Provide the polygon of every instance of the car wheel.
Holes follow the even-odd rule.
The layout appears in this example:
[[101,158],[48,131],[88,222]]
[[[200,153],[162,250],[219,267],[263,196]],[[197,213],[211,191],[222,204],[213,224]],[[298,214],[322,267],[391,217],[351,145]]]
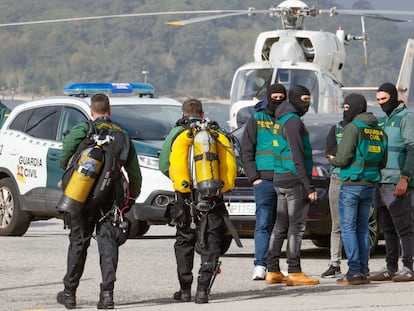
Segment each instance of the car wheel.
[[18,192],[11,178],[7,177],[0,180],[0,236],[20,236],[24,234],[27,230],[30,224],[30,214],[27,212],[21,210]]
[[138,221],[134,218],[133,213],[130,209],[125,215],[125,216],[130,222],[129,234],[128,236],[129,238],[133,238],[137,236],[138,232]]
[[326,238],[312,239],[313,244],[318,247],[321,247],[325,248],[330,246],[330,238],[328,235]]
[[136,222],[137,224],[137,236],[142,236],[146,233],[147,233],[150,227],[150,225],[145,221],[140,220]]
[[379,233],[378,227],[377,214],[375,208],[371,206],[369,218],[369,222],[368,227],[369,233],[370,251],[371,253],[375,251],[378,245]]

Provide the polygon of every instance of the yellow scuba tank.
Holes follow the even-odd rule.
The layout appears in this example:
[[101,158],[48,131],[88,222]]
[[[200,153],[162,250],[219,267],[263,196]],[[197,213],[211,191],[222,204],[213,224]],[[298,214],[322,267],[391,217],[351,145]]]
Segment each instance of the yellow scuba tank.
[[217,138],[217,147],[219,162],[220,179],[223,184],[221,191],[223,193],[233,190],[235,186],[235,182],[237,175],[237,168],[236,159],[232,145],[231,141],[227,136],[220,132],[216,130]]
[[101,171],[103,163],[103,149],[99,146],[93,146],[95,147],[90,147],[81,152],[80,156],[72,175],[70,178],[62,196],[59,201],[57,207],[61,211],[75,214],[80,212],[88,198],[90,192],[94,184],[97,177]]
[[194,135],[193,150],[195,177],[200,198],[205,199],[212,197],[219,196],[221,190],[222,184],[220,180],[219,160],[216,140],[210,132],[206,123],[202,123],[199,131]]
[[179,134],[175,139],[171,147],[169,174],[170,179],[173,181],[173,189],[182,193],[191,193],[191,180],[189,162],[189,154],[191,146],[193,142],[193,135],[191,129],[187,129]]

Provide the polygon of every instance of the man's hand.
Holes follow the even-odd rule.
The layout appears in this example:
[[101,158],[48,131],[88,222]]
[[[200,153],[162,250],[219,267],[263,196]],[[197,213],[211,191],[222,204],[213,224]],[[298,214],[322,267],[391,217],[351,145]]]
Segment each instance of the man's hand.
[[309,194],[308,197],[311,202],[312,202],[316,201],[318,196],[316,191],[314,192]]
[[330,161],[336,156],[334,156],[329,154],[325,156],[327,157],[326,158]]
[[408,185],[409,179],[409,177],[407,176],[400,176],[400,179],[395,188],[395,192],[394,193],[397,197],[404,196],[407,192]]
[[262,179],[258,178],[260,179],[257,179],[253,181],[253,185],[256,185],[261,183],[262,181]]

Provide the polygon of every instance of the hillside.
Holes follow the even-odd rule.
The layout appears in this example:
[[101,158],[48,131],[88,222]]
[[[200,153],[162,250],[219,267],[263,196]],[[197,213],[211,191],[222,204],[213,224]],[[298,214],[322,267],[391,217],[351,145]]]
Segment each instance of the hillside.
[[[41,25],[0,28],[0,90],[4,96],[19,95],[40,96],[60,93],[66,83],[78,81],[144,81],[142,71],[147,71],[146,79],[155,85],[157,94],[178,97],[192,96],[214,98],[228,98],[233,74],[236,68],[251,60],[256,37],[259,32],[280,28],[280,21],[263,15],[234,17],[181,27],[167,26],[166,21],[194,17],[182,16],[134,17]],[[252,5],[252,1],[238,0],[218,3],[213,0],[125,0],[121,1],[105,0],[73,1],[53,0],[33,0],[29,2],[24,0],[2,0],[0,4],[0,23],[10,22],[99,15],[126,14],[136,12],[157,12],[181,10],[224,9],[246,9]],[[353,41],[348,47],[348,57],[343,80],[347,86],[377,85],[384,81],[396,81],[407,38],[412,34],[412,29],[399,29],[395,23],[368,19],[366,25],[370,40],[368,45],[370,68],[365,71],[361,44]],[[320,17],[306,22],[307,28],[334,31],[342,24],[346,31],[358,35],[361,31],[359,17]],[[277,4],[273,1],[257,0],[253,3],[256,9],[265,9]],[[333,1],[312,1],[326,8],[334,6],[342,7]]]

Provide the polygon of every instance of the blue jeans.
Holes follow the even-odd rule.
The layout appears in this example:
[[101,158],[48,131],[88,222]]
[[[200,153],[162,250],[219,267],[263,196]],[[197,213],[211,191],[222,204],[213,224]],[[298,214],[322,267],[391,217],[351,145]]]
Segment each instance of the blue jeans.
[[280,265],[279,261],[284,240],[287,239],[287,248],[286,252],[288,267],[288,273],[292,273],[301,272],[300,256],[301,244],[304,232],[309,207],[309,203],[305,194],[305,187],[301,184],[288,188],[276,187],[278,199],[276,222],[272,232],[269,245],[268,264],[268,271],[272,272],[276,272],[280,271]]
[[338,206],[343,243],[348,261],[348,275],[353,275],[362,273],[366,275],[368,271],[369,249],[369,232],[368,227],[370,210],[374,196],[375,190],[375,186],[364,186],[360,185],[354,186],[346,185],[342,185],[340,189],[338,200]]
[[256,185],[253,185],[254,193],[256,204],[256,221],[254,234],[255,250],[255,255],[254,266],[258,265],[266,267],[267,263],[268,250],[270,237],[274,224],[276,215],[277,197],[273,184],[273,181],[266,180],[262,180],[262,182]]

